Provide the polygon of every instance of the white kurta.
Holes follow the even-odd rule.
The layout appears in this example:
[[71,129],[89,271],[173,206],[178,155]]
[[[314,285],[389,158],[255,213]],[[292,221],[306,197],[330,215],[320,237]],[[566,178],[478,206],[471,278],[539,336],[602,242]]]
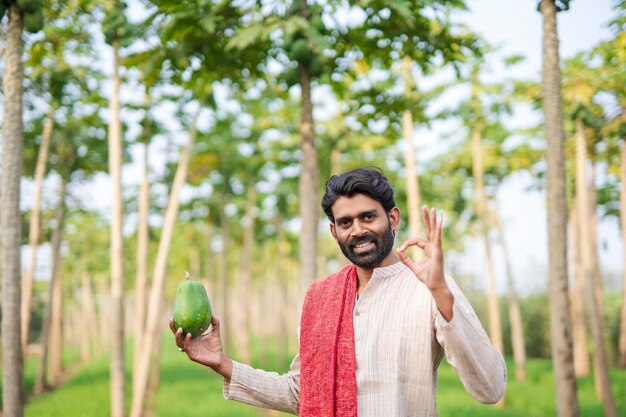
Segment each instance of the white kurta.
[[[471,306],[452,278],[445,277],[454,296],[453,319],[448,323],[439,312],[429,291],[405,264],[399,262],[391,266],[375,269],[369,282],[354,306],[357,396],[359,417],[426,417],[437,416],[436,397],[437,369],[443,357],[454,367],[467,391],[480,402],[494,403],[502,396],[506,387],[506,368],[502,356],[492,344]],[[231,379],[224,381],[224,397],[253,405],[298,414],[300,363],[297,355],[288,373],[282,375],[257,369],[235,362]]]

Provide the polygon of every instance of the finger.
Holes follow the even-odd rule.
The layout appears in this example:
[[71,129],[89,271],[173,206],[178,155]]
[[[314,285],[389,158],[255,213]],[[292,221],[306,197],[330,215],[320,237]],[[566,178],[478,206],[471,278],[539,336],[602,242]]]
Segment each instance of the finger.
[[441,246],[442,238],[442,232],[443,220],[443,216],[442,216],[438,219],[437,220],[437,227],[435,239],[438,246]]
[[188,354],[189,354],[188,349],[189,348],[192,336],[191,333],[187,333],[184,339],[183,344],[181,349],[184,351]]
[[412,258],[402,251],[401,252],[398,248],[397,252],[401,262],[405,264],[408,268],[412,270],[415,275],[420,279],[420,274],[420,269],[417,264]]
[[174,326],[173,318],[170,317],[169,320],[169,327],[174,334],[176,333],[175,324]]
[[217,337],[220,337],[220,323],[217,317],[213,316],[211,321],[212,331]]
[[419,238],[416,238],[405,241],[398,249],[399,251],[404,252],[408,247],[413,246],[417,246],[422,249],[425,249],[427,242],[426,240]]
[[431,208],[430,213],[429,219],[430,221],[430,230],[432,234],[429,234],[427,237],[428,240],[431,241],[433,240],[436,233],[436,226],[437,228],[436,222],[436,218],[437,214],[435,208]]
[[425,237],[428,239],[430,235],[430,223],[428,213],[428,209],[426,205],[422,205],[422,218],[425,230]]
[[176,345],[180,348],[182,348],[184,343],[184,338],[183,329],[179,327],[176,331],[175,334]]

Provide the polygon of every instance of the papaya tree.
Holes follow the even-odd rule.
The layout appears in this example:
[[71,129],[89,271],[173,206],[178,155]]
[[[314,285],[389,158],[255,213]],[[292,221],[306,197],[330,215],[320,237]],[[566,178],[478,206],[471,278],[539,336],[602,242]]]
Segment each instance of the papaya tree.
[[90,112],[76,110],[86,104],[82,101],[76,100],[66,106],[69,115],[62,123],[58,123],[51,139],[50,168],[58,177],[60,182],[55,211],[55,224],[53,234],[51,279],[48,290],[48,301],[46,305],[42,327],[42,351],[35,387],[38,392],[48,386],[52,386],[58,383],[62,368],[62,342],[61,337],[62,325],[62,259],[61,248],[63,237],[68,194],[71,190],[73,184],[87,180],[97,173],[104,171],[107,162],[104,148],[104,125],[95,106]]
[[187,143],[181,151],[166,209],[163,218],[163,226],[153,273],[153,280],[149,296],[145,327],[142,337],[144,342],[142,346],[139,361],[135,368],[137,373],[133,377],[133,391],[130,415],[138,417],[143,415],[151,363],[155,358],[155,351],[153,347],[159,344],[162,327],[161,323],[162,318],[162,301],[167,270],[167,262],[174,228],[178,213],[180,191],[186,179],[188,167],[197,133],[197,120],[201,110],[206,104],[206,97],[198,101],[198,106],[193,116],[187,120],[189,132]]
[[[320,189],[318,183],[319,171],[316,141],[311,96],[312,86],[330,84],[341,79],[354,70],[359,61],[373,59],[381,62],[384,69],[389,69],[394,61],[405,55],[427,61],[440,51],[431,40],[436,39],[449,48],[451,43],[443,40],[446,36],[450,38],[450,32],[436,24],[442,21],[441,17],[451,6],[442,6],[437,2],[407,2],[399,3],[394,1],[353,3],[350,7],[360,10],[362,18],[341,23],[332,18],[333,14],[347,11],[347,4],[338,1],[326,2],[307,2],[303,0],[295,0],[289,3],[255,9],[250,14],[249,24],[232,39],[231,46],[239,50],[256,50],[264,54],[266,63],[279,63],[283,67],[280,77],[289,86],[298,86],[301,100],[300,137],[300,219],[302,226],[300,241],[302,289],[306,288],[316,277],[318,205],[319,195],[310,191]],[[441,12],[432,22],[424,16],[433,11]],[[264,49],[263,42],[269,43],[269,49]]]
[[[33,133],[38,144],[36,159],[30,156],[35,147],[27,146],[25,157],[25,169],[28,173],[33,172],[34,188],[29,228],[29,237],[30,255],[24,278],[21,309],[22,317],[22,343],[24,350],[27,345],[31,311],[32,288],[37,257],[37,249],[40,239],[41,219],[40,206],[43,181],[45,177],[52,133],[54,128],[56,111],[62,107],[64,102],[76,100],[76,95],[69,92],[86,92],[88,80],[98,79],[98,75],[91,69],[82,65],[68,64],[66,56],[95,59],[91,38],[81,22],[80,18],[85,16],[79,8],[62,9],[47,7],[41,11],[46,14],[47,25],[43,29],[43,36],[28,45],[27,56],[25,64],[29,80],[27,100],[38,101],[43,97],[48,107],[42,129]],[[31,103],[32,108],[40,108],[36,103]],[[35,169],[29,169],[33,164]]]
[[[491,191],[493,200],[496,187],[486,187],[486,171],[497,167],[497,161],[493,157],[494,150],[501,153],[501,147],[510,134],[500,121],[502,116],[510,112],[511,100],[504,83],[485,82],[479,77],[487,71],[486,59],[478,56],[469,60],[468,65],[461,69],[466,72],[467,83],[470,90],[469,97],[465,100],[461,101],[457,108],[445,113],[458,117],[469,138],[469,160],[471,160],[471,177],[473,182],[474,196],[474,214],[481,239],[484,247],[487,288],[489,327],[489,333],[493,343],[503,353],[504,347],[500,314],[493,265],[490,235],[495,221],[488,206],[488,192]],[[499,171],[500,177],[494,176],[492,171],[492,183],[497,184],[504,179],[505,173]]]
[[[533,171],[541,158],[541,149],[532,143],[527,132],[514,131],[506,127],[503,121],[505,116],[511,113],[513,107],[520,99],[515,96],[512,83],[507,78],[494,82],[485,80],[489,75],[489,63],[497,56],[492,49],[488,55],[470,59],[467,66],[460,68],[466,75],[469,97],[459,103],[458,107],[441,112],[441,116],[455,116],[459,120],[463,132],[452,153],[451,161],[456,161],[457,167],[448,163],[446,170],[460,170],[471,179],[473,189],[471,218],[485,248],[485,269],[487,273],[489,330],[494,344],[504,350],[497,293],[495,289],[491,250],[491,237],[496,234],[504,255],[511,336],[516,378],[522,381],[525,377],[525,360],[526,356],[522,318],[508,250],[504,233],[504,228],[495,202],[499,188],[512,176],[519,171]],[[522,58],[515,56],[509,57],[498,57],[506,67],[516,64]]]
[[23,416],[23,357],[21,345],[20,312],[21,286],[20,245],[21,241],[20,188],[22,167],[23,137],[23,65],[22,61],[24,20],[21,8],[14,2],[0,2],[0,19],[8,12],[8,22],[4,55],[3,96],[4,94],[0,196],[0,219],[2,254],[1,262],[2,290],[3,408],[6,416],[17,417]]
[[3,91],[4,95],[2,149],[0,195],[0,227],[3,231],[1,240],[2,252],[1,264],[2,288],[3,405],[4,413],[10,417],[23,415],[23,354],[21,346],[21,272],[20,249],[21,243],[20,186],[22,167],[24,133],[23,114],[23,84],[24,74],[22,58],[24,47],[23,33],[25,29],[30,32],[38,32],[43,28],[44,20],[40,4],[34,0],[0,1],[0,19],[7,15],[6,45],[3,55],[4,60]]
[[124,334],[124,263],[123,240],[123,208],[122,187],[123,141],[121,123],[120,89],[121,85],[120,68],[120,57],[121,49],[128,46],[132,40],[134,28],[128,21],[125,14],[126,3],[122,0],[103,1],[104,17],[102,24],[102,30],[107,44],[111,46],[112,56],[111,93],[109,99],[109,122],[108,133],[109,173],[112,181],[111,250],[110,258],[111,266],[111,297],[112,301],[111,322],[112,337],[111,342],[111,413],[113,417],[122,417],[126,414],[125,399],[125,390]]
[[[258,69],[246,70],[242,62],[251,63],[250,68],[255,68],[259,58],[254,50],[237,53],[226,53],[225,45],[241,25],[242,11],[231,2],[208,2],[187,4],[174,1],[160,1],[152,3],[151,13],[144,23],[149,31],[154,31],[158,40],[157,45],[134,53],[131,59],[135,62],[145,61],[144,76],[157,79],[167,72],[167,81],[186,90],[182,95],[184,100],[193,99],[197,104],[196,109],[206,108],[212,98],[213,83],[226,79],[233,81],[258,73]],[[159,321],[158,313],[164,289],[167,260],[172,230],[178,209],[178,192],[186,176],[187,165],[197,131],[194,119],[186,118],[185,124],[189,131],[189,144],[181,155],[181,159],[174,182],[165,215],[167,228],[163,231],[155,265],[144,335],[143,352],[140,356],[137,372],[134,376],[131,415],[137,416],[143,413],[150,363],[153,359],[152,348],[158,339]]]
[[547,213],[549,257],[550,330],[552,338],[552,355],[556,393],[557,417],[576,417],[580,414],[577,396],[577,384],[573,365],[572,334],[568,293],[567,236],[566,197],[563,118],[560,62],[558,46],[557,23],[557,12],[569,9],[569,0],[539,0],[538,9],[542,16],[543,28],[543,36],[542,40],[543,52],[542,79],[544,120],[547,143],[546,157],[547,167]]
[[603,401],[606,416],[617,416],[609,375],[609,366],[605,344],[605,326],[602,287],[599,266],[597,243],[596,197],[593,170],[589,169],[591,143],[590,126],[595,122],[593,112],[603,114],[592,101],[596,89],[594,83],[596,71],[586,64],[588,58],[582,54],[564,63],[563,77],[565,110],[573,128],[575,162],[577,231],[582,268],[580,272],[582,276],[576,278],[582,281],[581,290],[588,295],[588,300],[594,346],[595,378],[596,390]]
[[[613,210],[613,214],[619,217],[621,232],[622,242],[626,242],[626,102],[626,95],[621,87],[626,79],[625,69],[626,64],[626,1],[619,0],[614,3],[614,17],[609,23],[609,27],[613,35],[611,39],[601,43],[594,48],[593,54],[594,60],[599,60],[598,67],[599,75],[597,79],[600,91],[610,95],[615,103],[613,107],[607,110],[608,121],[602,129],[602,134],[606,139],[605,161],[609,164],[609,171],[616,179],[616,185],[604,190],[605,194],[619,195],[619,210]],[[626,268],[623,268],[622,275],[623,289],[618,348],[618,366],[626,368]],[[626,245],[624,245],[624,251],[626,255]],[[605,211],[611,213],[610,209]],[[607,192],[612,188],[612,192]]]
[[[134,338],[133,367],[133,375],[138,374],[137,366],[140,362],[139,358],[143,344],[143,338],[146,327],[146,315],[148,280],[149,247],[150,239],[148,220],[150,212],[150,175],[149,154],[150,144],[153,138],[159,134],[166,133],[164,129],[151,113],[153,104],[151,98],[147,96],[144,110],[144,114],[141,123],[141,132],[137,140],[143,144],[143,163],[142,176],[137,204],[137,242],[135,284],[135,315]],[[149,89],[148,84],[145,89]]]
[[[415,124],[428,124],[430,120],[425,111],[434,95],[435,91],[425,92],[418,87],[417,78],[425,78],[435,70],[446,65],[457,66],[469,57],[480,52],[477,46],[477,37],[461,24],[453,22],[451,18],[455,13],[466,8],[465,2],[460,1],[444,3],[430,2],[383,2],[381,9],[373,8],[366,1],[362,6],[366,16],[362,26],[349,29],[347,34],[349,44],[346,49],[351,53],[357,52],[359,65],[353,67],[357,70],[365,66],[369,72],[373,70],[390,70],[392,85],[400,84],[402,88],[399,96],[385,92],[377,94],[376,107],[381,107],[383,114],[390,110],[390,100],[396,101],[400,108],[386,115],[386,118],[392,121],[391,126],[397,126],[399,131],[389,135],[393,138],[402,138],[404,149],[405,181],[407,193],[409,230],[411,236],[419,235],[421,220],[419,175],[416,167]],[[421,256],[418,249],[414,247],[414,256]]]

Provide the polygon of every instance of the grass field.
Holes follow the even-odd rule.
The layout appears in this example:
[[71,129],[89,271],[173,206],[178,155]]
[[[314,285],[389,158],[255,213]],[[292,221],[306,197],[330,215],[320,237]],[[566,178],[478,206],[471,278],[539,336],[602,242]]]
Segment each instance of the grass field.
[[[203,367],[187,360],[167,337],[162,349],[160,384],[149,404],[151,417],[208,417],[285,416],[286,414],[259,409],[223,399],[221,379]],[[511,367],[505,405],[501,408],[477,403],[463,388],[456,374],[444,360],[440,372],[437,398],[441,417],[551,417],[556,415],[554,400],[554,388],[550,360],[530,359],[527,365],[527,380],[522,383],[515,382]],[[106,417],[110,415],[109,392],[109,358],[103,357],[81,367],[62,387],[38,397],[30,398],[25,411],[27,417]],[[579,379],[579,400],[582,416],[594,417],[603,415],[602,404],[596,397],[592,377]],[[613,369],[611,374],[615,398],[618,404],[618,414],[626,417],[626,370]],[[255,364],[265,369],[281,371],[277,365],[276,357],[266,352],[264,360],[258,359]],[[26,367],[26,382],[34,380],[36,367],[29,363]],[[127,407],[131,403],[128,396]]]

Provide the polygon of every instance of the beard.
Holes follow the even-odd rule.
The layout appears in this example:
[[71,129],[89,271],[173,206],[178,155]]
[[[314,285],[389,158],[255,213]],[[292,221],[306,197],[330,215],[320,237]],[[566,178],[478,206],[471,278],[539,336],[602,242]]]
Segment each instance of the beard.
[[[376,267],[389,255],[393,248],[395,233],[392,231],[390,223],[387,229],[380,235],[372,233],[364,236],[352,238],[346,242],[338,241],[338,244],[344,256],[354,264],[359,267],[366,269],[372,269]],[[374,248],[366,252],[354,252],[357,245],[370,242],[374,243]]]

